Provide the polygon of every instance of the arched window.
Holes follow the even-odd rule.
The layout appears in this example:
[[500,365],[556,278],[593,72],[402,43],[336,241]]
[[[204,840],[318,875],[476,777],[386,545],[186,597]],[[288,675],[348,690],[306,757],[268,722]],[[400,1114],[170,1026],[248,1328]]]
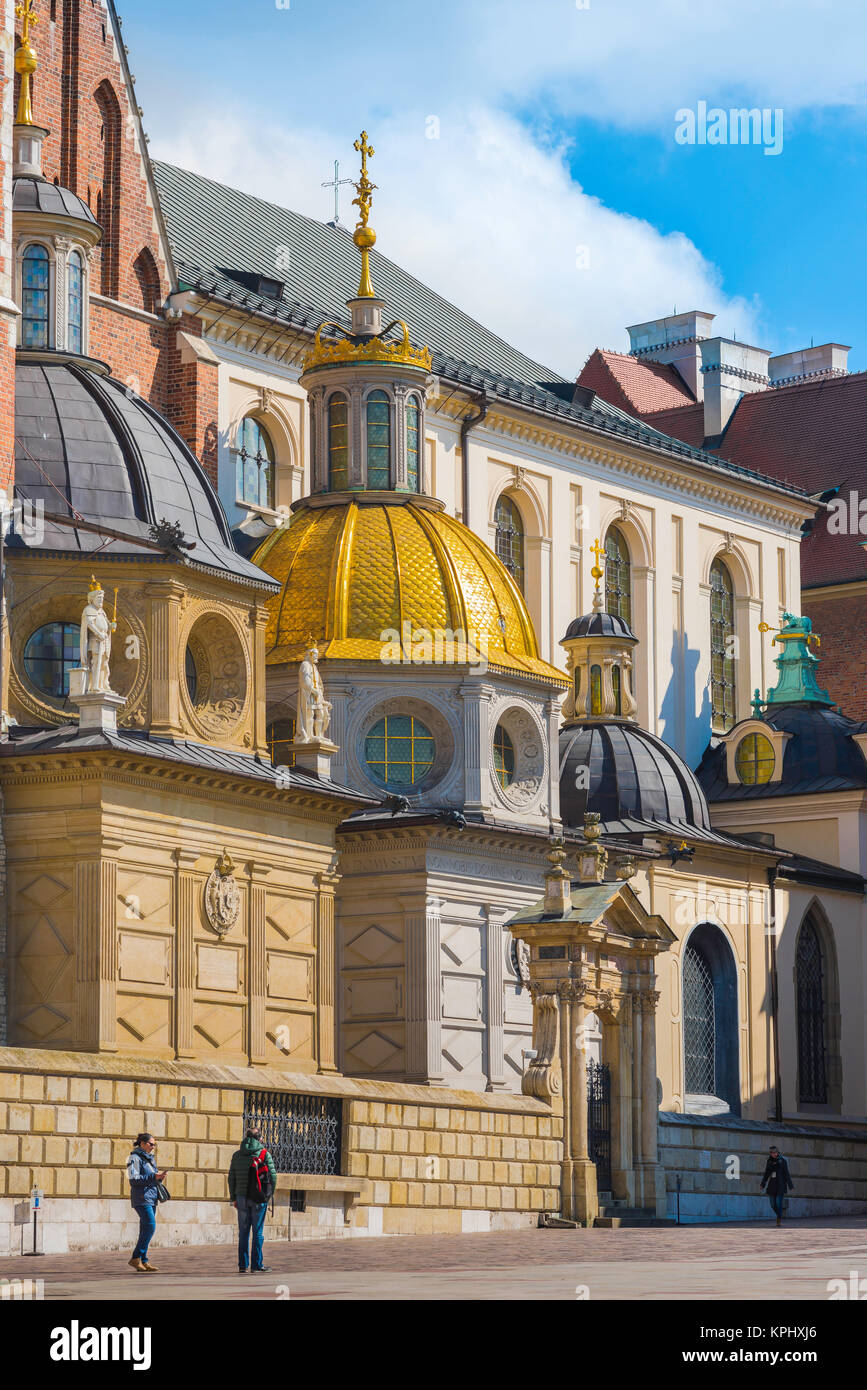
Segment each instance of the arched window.
[[612,666],[612,685],[614,694],[615,708],[615,714],[619,717],[622,713],[622,697],[621,670],[619,665]]
[[428,728],[415,715],[387,715],[375,723],[366,736],[365,745],[365,759],[368,767],[375,778],[389,789],[405,791],[420,783],[433,768],[435,757],[435,742]]
[[133,264],[133,269],[137,282],[143,309],[155,315],[158,311],[161,293],[159,272],[154,258],[149,248],[145,247],[138,254]]
[[295,765],[295,754],[288,751],[288,747],[294,742],[296,729],[296,720],[292,717],[273,721],[269,724],[266,734],[269,756],[274,767]]
[[344,395],[336,395],[331,398],[328,408],[328,446],[329,468],[329,486],[332,491],[342,491],[348,487],[349,477],[348,432],[348,401]]
[[496,536],[495,541],[495,552],[520,588],[523,590],[524,580],[524,529],[520,514],[516,505],[508,496],[502,495],[498,501],[495,513]]
[[702,923],[692,931],[684,949],[682,963],[682,1012],[685,1108],[687,1112],[740,1112],[739,1060],[739,1039],[736,966],[730,946],[720,929],[711,923]]
[[420,453],[420,408],[418,398],[410,395],[406,403],[406,447],[407,481],[408,488],[415,493],[421,490]]
[[100,256],[101,288],[104,295],[115,299],[119,298],[119,218],[121,195],[121,157],[123,124],[117,96],[110,82],[106,80],[100,84],[94,95],[101,119],[100,137],[103,147],[102,187],[98,199],[98,220],[104,230]]
[[494,740],[494,764],[496,776],[502,788],[507,788],[514,779],[515,763],[515,753],[512,739],[502,724],[498,724],[495,731]]
[[22,347],[34,349],[47,349],[49,345],[49,308],[50,262],[47,250],[39,243],[32,243],[26,248],[22,262]]
[[366,415],[367,427],[367,488],[387,490],[391,487],[390,454],[391,450],[390,427],[390,403],[388,395],[383,391],[377,390],[370,393],[367,399]]
[[809,915],[803,922],[799,933],[796,951],[796,992],[798,1059],[798,1095],[800,1104],[827,1104],[828,1098],[826,1023],[826,972],[820,935]]
[[34,686],[45,694],[56,697],[66,697],[69,692],[69,670],[79,665],[80,627],[79,623],[53,622],[41,627],[31,634],[25,646],[23,657],[25,672]]
[[603,707],[602,688],[602,669],[600,665],[595,664],[590,667],[590,693],[591,705],[590,712],[591,716],[601,716]]
[[73,251],[69,259],[67,271],[68,301],[67,326],[67,346],[70,352],[83,353],[83,261],[79,251]]
[[237,500],[251,505],[274,509],[274,454],[270,439],[264,428],[252,417],[246,417],[238,428],[235,448],[236,458],[236,494]]
[[609,614],[619,617],[631,626],[631,567],[628,548],[621,532],[616,527],[610,526],[605,538],[605,608]]
[[711,565],[710,575],[711,597],[711,688],[712,730],[726,733],[735,722],[734,604],[732,580],[726,565],[717,558]]

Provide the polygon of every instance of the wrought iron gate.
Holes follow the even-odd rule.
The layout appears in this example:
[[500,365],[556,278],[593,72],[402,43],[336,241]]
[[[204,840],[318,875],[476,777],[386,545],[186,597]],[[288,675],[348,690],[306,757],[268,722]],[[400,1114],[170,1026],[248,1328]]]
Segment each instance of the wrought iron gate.
[[269,1149],[279,1173],[338,1175],[340,1171],[342,1134],[342,1101],[332,1098],[257,1091],[247,1091],[245,1095],[244,1123],[245,1127],[258,1127],[261,1131],[262,1143]]
[[610,1081],[610,1070],[607,1064],[591,1061],[587,1066],[588,1142],[588,1152],[597,1168],[597,1186],[599,1191],[610,1191],[611,1185]]

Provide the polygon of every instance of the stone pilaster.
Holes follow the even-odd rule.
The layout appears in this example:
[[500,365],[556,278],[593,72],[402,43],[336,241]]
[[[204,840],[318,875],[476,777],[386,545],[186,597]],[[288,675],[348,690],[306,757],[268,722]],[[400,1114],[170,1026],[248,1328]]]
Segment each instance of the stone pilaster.
[[195,979],[195,947],[194,936],[202,885],[192,870],[197,858],[196,853],[178,848],[174,853],[176,867],[176,887],[175,1010],[174,1045],[178,1059],[191,1058],[196,1055],[193,1038],[193,1014]]
[[476,811],[485,809],[490,803],[490,759],[488,754],[490,737],[490,707],[494,692],[493,688],[479,680],[474,680],[461,687],[460,693],[463,699],[465,756],[465,810]]
[[267,754],[266,723],[267,698],[266,687],[265,634],[268,618],[268,611],[264,602],[257,602],[250,612],[250,624],[252,640],[253,698],[253,751],[263,755]]
[[115,860],[102,857],[76,862],[74,881],[74,928],[76,975],[76,1044],[86,1050],[115,1051],[117,1047],[116,1029],[117,933],[115,915],[117,896],[117,876]]
[[486,963],[485,980],[487,1032],[487,1091],[501,1089],[505,1084],[504,1002],[505,979],[504,956],[505,943],[502,911],[488,904],[485,908],[485,957]]
[[335,921],[335,891],[340,875],[331,872],[317,874],[317,952],[316,965],[317,1049],[318,1067],[321,1072],[336,1072],[337,1039],[336,1034],[336,944]]
[[405,903],[404,923],[406,950],[406,1081],[425,1082],[442,1079],[442,1015],[440,958],[441,942],[440,899],[428,898],[423,911]]
[[173,579],[147,584],[146,593],[151,603],[152,700],[151,731],[156,734],[177,735],[181,734],[179,684],[181,668],[180,637],[181,603],[185,590],[182,584]]
[[253,881],[258,866],[251,865],[248,892],[248,992],[249,1030],[248,1045],[250,1065],[262,1065],[266,1060],[266,1009],[267,989],[266,966],[266,889],[264,885]]

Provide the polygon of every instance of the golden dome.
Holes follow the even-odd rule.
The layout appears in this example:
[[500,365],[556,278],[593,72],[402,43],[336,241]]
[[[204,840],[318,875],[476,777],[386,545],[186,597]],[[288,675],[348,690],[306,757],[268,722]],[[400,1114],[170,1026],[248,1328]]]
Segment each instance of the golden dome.
[[[390,498],[332,501],[328,505],[306,502],[297,510],[289,526],[275,531],[256,551],[254,562],[282,583],[282,592],[270,601],[265,653],[268,665],[301,660],[312,636],[322,656],[332,659],[381,661],[386,632],[405,633],[404,623],[413,633],[462,632],[470,645],[470,664],[477,664],[476,652],[486,653],[488,666],[536,676],[565,687],[569,678],[540,658],[532,622],[521,592],[502,563],[472,531],[437,507],[416,498]],[[452,659],[463,664],[467,651],[454,650]]]

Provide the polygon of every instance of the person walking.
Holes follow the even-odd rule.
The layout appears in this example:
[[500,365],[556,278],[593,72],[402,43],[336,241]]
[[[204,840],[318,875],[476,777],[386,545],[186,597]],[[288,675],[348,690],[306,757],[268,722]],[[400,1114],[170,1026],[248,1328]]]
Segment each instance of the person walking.
[[793,1185],[787,1161],[776,1146],[771,1145],[761,1185],[763,1190],[767,1187],[767,1195],[776,1216],[776,1226],[781,1228],[784,1203],[788,1191],[793,1191]]
[[251,1274],[269,1272],[269,1268],[263,1264],[263,1244],[264,1224],[268,1203],[275,1191],[277,1174],[272,1156],[261,1140],[261,1131],[256,1127],[247,1128],[242,1144],[232,1157],[228,1174],[229,1200],[237,1210],[239,1231],[238,1254],[239,1272],[246,1273],[249,1265]]
[[156,1222],[155,1213],[159,1200],[158,1185],[166,1178],[166,1170],[159,1170],[154,1155],[155,1143],[151,1133],[139,1133],[127,1161],[127,1172],[129,1180],[131,1205],[139,1218],[139,1235],[129,1265],[138,1272],[158,1272],[156,1268],[148,1262],[148,1248],[155,1231]]

